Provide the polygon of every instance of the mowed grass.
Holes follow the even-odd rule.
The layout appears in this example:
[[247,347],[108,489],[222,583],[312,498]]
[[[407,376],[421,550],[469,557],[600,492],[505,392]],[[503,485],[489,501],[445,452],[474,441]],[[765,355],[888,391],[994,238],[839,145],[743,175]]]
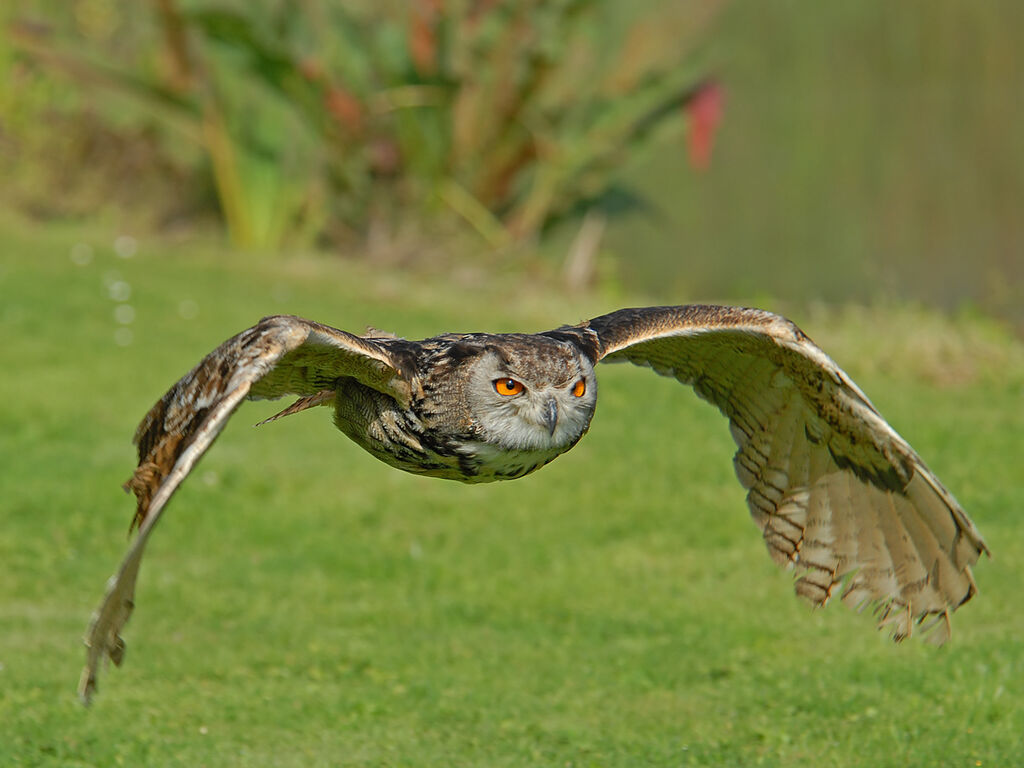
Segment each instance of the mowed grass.
[[253,429],[277,404],[246,404],[176,498],[153,538],[142,572],[124,667],[107,669],[90,710],[75,699],[85,626],[126,546],[132,503],[118,488],[135,464],[130,438],[139,418],[173,381],[224,338],[269,313],[294,312],[358,332],[368,324],[415,338],[447,330],[539,330],[618,307],[620,298],[566,300],[513,277],[495,283],[408,277],[324,258],[256,259],[146,244],[130,259],[117,258],[107,240],[89,240],[94,256],[82,267],[68,256],[80,236],[4,228],[0,261],[0,765],[256,766],[1011,765],[1022,756],[1024,660],[1021,578],[1024,544],[1019,515],[1024,488],[1024,350],[981,318],[947,319],[908,309],[806,313],[796,318],[855,378],[971,512],[995,554],[975,569],[981,594],[955,615],[953,640],[941,650],[913,641],[897,646],[873,630],[871,618],[837,606],[815,612],[792,597],[791,576],[771,565],[730,467],[733,447],[723,418],[679,385],[634,367],[604,367],[597,417],[584,442],[545,470],[521,481],[478,487],[412,477],[378,463],[334,430],[324,409]]

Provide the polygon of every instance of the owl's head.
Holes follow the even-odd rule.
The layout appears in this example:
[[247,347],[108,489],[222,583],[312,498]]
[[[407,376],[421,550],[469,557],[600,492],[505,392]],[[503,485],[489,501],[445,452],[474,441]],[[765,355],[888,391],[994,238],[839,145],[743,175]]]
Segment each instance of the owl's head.
[[531,451],[568,450],[581,438],[589,426],[596,405],[597,385],[592,363],[574,345],[538,336],[519,336],[510,334],[490,337],[468,361],[468,386],[464,394],[474,422],[486,442],[511,451]]

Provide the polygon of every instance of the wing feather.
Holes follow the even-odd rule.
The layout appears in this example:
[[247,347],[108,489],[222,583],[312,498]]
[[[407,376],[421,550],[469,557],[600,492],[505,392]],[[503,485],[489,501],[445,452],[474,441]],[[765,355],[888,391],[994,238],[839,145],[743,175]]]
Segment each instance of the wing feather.
[[197,429],[193,440],[182,451],[175,464],[149,502],[149,513],[139,527],[138,535],[132,543],[117,572],[109,580],[104,598],[93,617],[86,636],[87,660],[79,684],[79,694],[83,702],[88,704],[97,687],[98,670],[104,658],[109,657],[118,666],[122,663],[125,644],[119,633],[133,611],[135,585],[145,546],[169,499],[222,429],[224,424],[248,393],[249,383],[242,383],[222,398],[211,410],[207,417]]
[[119,634],[132,612],[135,585],[144,548],[168,501],[223,429],[228,419],[245,398],[277,398],[291,393],[313,402],[325,390],[334,389],[339,378],[351,377],[407,403],[411,389],[409,367],[381,344],[293,316],[273,316],[227,340],[176,383],[144,417],[135,434],[140,463],[125,487],[136,493],[137,505],[133,526],[140,528],[116,574],[110,579],[105,596],[94,617],[86,636],[87,659],[78,691],[86,704],[95,691],[99,666],[106,656],[119,665],[123,657],[124,643]]
[[857,609],[872,605],[879,620],[898,640],[910,635],[914,623],[924,625],[930,641],[941,643],[949,637],[949,614],[976,592],[971,567],[987,547],[968,516],[902,437],[889,426],[854,382],[791,321],[763,310],[701,305],[620,310],[576,326],[549,332],[553,337],[573,340],[596,362],[631,362],[677,378],[726,414],[737,449],[733,466],[747,493],[747,503],[775,562],[795,568],[797,594],[823,606],[844,582],[843,600]]

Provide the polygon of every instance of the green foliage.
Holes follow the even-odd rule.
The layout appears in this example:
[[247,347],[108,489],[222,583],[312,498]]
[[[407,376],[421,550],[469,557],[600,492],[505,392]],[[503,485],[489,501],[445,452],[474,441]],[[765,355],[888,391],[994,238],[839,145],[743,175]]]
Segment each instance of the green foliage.
[[309,237],[365,233],[375,220],[415,215],[427,221],[441,210],[455,211],[494,247],[530,239],[561,218],[600,204],[613,188],[613,174],[644,145],[679,128],[698,81],[692,50],[718,2],[626,11],[610,0],[391,3],[279,2],[216,4],[162,0],[154,4],[145,32],[122,25],[155,50],[149,57],[123,56],[105,47],[83,47],[83,34],[46,33],[25,24],[15,28],[15,42],[37,60],[139,99],[152,113],[176,124],[204,150],[228,231],[239,246],[273,245],[301,231]]
[[[790,576],[772,565],[748,516],[730,464],[732,444],[722,417],[672,382],[633,367],[609,366],[601,371],[601,402],[593,427],[580,446],[532,477],[478,488],[405,475],[376,462],[332,429],[327,412],[313,411],[252,430],[278,403],[247,403],[171,505],[143,566],[124,668],[107,670],[90,711],[75,701],[83,628],[124,548],[133,504],[118,489],[135,462],[129,439],[139,416],[199,355],[265,313],[294,312],[359,331],[366,323],[414,337],[445,330],[540,329],[614,308],[591,297],[569,302],[513,278],[466,291],[449,280],[413,279],[335,260],[265,260],[204,249],[112,248],[106,237],[59,231],[0,228],[0,364],[0,489],[0,764],[53,766],[584,765],[826,766],[1011,765],[1018,758],[1024,715],[1014,695],[1024,687],[1024,624],[1018,610],[1024,539],[1020,525],[1024,355],[1020,342],[978,317],[951,322],[928,313],[902,309],[794,316],[858,381],[972,513],[994,554],[975,569],[981,593],[954,616],[954,637],[942,650],[911,641],[896,647],[871,629],[871,619],[837,606],[813,613],[792,597]],[[946,349],[969,375],[936,380],[931,365]]]

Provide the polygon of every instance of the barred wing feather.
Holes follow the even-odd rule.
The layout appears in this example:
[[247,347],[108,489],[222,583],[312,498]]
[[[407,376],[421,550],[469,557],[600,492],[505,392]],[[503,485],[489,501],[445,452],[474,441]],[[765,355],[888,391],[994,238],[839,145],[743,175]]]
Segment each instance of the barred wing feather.
[[410,397],[410,384],[399,363],[382,344],[292,316],[272,316],[223,343],[180,380],[155,404],[139,425],[134,438],[139,452],[139,466],[125,486],[138,496],[134,524],[140,528],[116,574],[110,579],[104,599],[94,616],[86,637],[87,662],[79,684],[79,694],[87,704],[95,690],[99,666],[105,657],[120,665],[125,645],[119,633],[132,612],[136,579],[145,545],[168,501],[223,429],[229,418],[244,399],[275,398],[290,394],[302,396],[299,404],[311,401],[340,377],[349,376],[404,401]]
[[747,491],[747,503],[774,561],[795,568],[797,594],[822,606],[838,591],[844,601],[859,609],[871,605],[896,640],[909,636],[915,623],[923,625],[927,639],[939,645],[950,636],[949,615],[976,592],[970,568],[987,548],[965,512],[902,437],[891,428],[851,379],[795,325],[780,316],[759,310],[697,305],[621,310],[581,325],[576,332],[590,334],[598,360],[644,365],[688,385],[727,416],[737,449],[734,460],[737,476]]

